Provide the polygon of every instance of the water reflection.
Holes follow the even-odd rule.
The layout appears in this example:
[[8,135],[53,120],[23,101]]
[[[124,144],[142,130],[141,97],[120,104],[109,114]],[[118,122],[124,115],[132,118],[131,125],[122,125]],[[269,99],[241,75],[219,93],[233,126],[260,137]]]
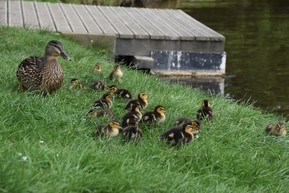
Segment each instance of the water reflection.
[[226,44],[227,60],[225,86],[225,94],[235,99],[250,99],[255,102],[255,106],[284,115],[289,115],[289,102],[288,98],[289,94],[289,21],[289,1],[277,0],[241,0],[230,1],[222,0],[216,0],[203,3],[199,1],[183,1],[177,6],[190,6],[190,8],[182,8],[190,15],[220,33],[226,37]]

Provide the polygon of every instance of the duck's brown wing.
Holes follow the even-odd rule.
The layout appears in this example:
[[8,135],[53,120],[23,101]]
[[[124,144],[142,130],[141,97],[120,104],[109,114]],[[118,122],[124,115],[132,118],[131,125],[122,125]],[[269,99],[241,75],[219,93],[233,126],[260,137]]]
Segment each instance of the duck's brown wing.
[[31,89],[33,90],[38,88],[41,84],[42,77],[41,68],[40,63],[41,65],[41,58],[33,56],[23,60],[19,65],[16,74],[17,78],[21,85],[25,87],[27,89]]

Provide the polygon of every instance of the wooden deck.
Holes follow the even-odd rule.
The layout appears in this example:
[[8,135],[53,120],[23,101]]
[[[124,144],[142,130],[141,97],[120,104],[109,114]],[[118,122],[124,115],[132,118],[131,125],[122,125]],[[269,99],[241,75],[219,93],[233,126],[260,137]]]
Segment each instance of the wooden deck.
[[220,53],[224,53],[224,45],[225,37],[211,29],[180,10],[168,9],[127,8],[122,7],[99,6],[56,3],[45,3],[29,1],[0,0],[0,25],[29,28],[50,30],[50,31],[72,36],[87,44],[95,42],[105,45],[117,55],[146,56],[151,56],[151,52],[157,50],[161,51],[166,50],[193,52]]

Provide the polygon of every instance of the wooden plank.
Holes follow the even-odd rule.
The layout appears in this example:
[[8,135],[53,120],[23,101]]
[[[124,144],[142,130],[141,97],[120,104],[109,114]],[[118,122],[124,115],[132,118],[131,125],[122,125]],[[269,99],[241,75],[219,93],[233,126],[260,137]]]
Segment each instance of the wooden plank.
[[184,18],[184,19],[188,24],[196,26],[197,29],[202,32],[208,34],[211,40],[218,41],[224,41],[225,39],[225,37],[208,27],[202,23],[198,21],[192,17],[181,10],[176,10],[176,12],[179,12]]
[[87,33],[87,31],[82,22],[78,16],[79,15],[75,12],[73,6],[72,8],[72,4],[60,4],[61,9],[62,7],[63,12],[67,19],[69,23],[71,28],[72,28],[72,32],[81,33]]
[[127,10],[124,10],[127,12],[134,21],[136,23],[144,29],[149,35],[151,39],[165,39],[165,35],[157,28],[150,22],[148,21],[136,11],[136,8],[122,8]]
[[116,29],[118,33],[120,38],[134,38],[134,33],[125,25],[123,23],[114,13],[111,8],[112,7],[104,6],[98,6],[97,8],[102,12],[104,16],[108,19],[112,26]]
[[190,25],[185,21],[184,20],[183,15],[180,14],[174,10],[159,10],[159,12],[161,12],[166,19],[167,17],[170,21],[172,26],[174,25],[177,29],[181,29],[185,31],[193,36],[195,40],[210,40],[208,34],[201,32],[200,31],[196,29],[195,25]]
[[8,7],[9,9],[8,14],[9,12],[8,18],[8,22],[9,26],[24,27],[22,13],[21,6],[21,2],[19,1],[8,1]]
[[144,8],[140,8],[136,9],[137,14],[141,15],[143,17],[159,30],[165,35],[165,39],[174,40],[179,40],[180,38],[179,34],[178,34],[172,30],[166,25],[160,21],[153,15],[152,15],[150,11],[147,11],[150,9]]
[[134,21],[126,11],[126,10],[130,8],[113,7],[112,10],[119,19],[120,17],[120,21],[121,19],[124,25],[125,24],[134,34],[135,38],[140,39],[147,39],[149,38],[149,34],[141,27],[140,26],[139,24]]
[[24,21],[24,27],[39,28],[40,28],[39,22],[38,21],[37,14],[35,9],[34,4],[33,2],[22,2],[22,6]]
[[99,27],[104,34],[115,35],[117,37],[119,37],[119,33],[117,31],[112,25],[109,21],[102,13],[97,7],[98,6],[86,6],[86,8],[93,18],[95,22]]
[[8,24],[8,16],[7,5],[7,1],[5,0],[1,1],[0,2],[0,21],[1,25],[7,26]]
[[46,4],[48,5],[50,12],[52,16],[52,18],[56,27],[56,31],[61,32],[72,32],[72,30],[59,4],[60,3],[50,3]]
[[182,26],[179,25],[178,21],[174,20],[175,16],[169,17],[164,13],[168,10],[165,10],[165,11],[161,9],[147,9],[148,12],[164,25],[165,25],[170,29],[175,32],[179,36],[181,40],[195,40],[195,36],[189,32],[183,29]]
[[88,33],[99,34],[103,34],[103,32],[98,25],[94,20],[94,19],[90,14],[84,5],[78,5],[74,4],[73,7],[75,11],[78,15],[83,24],[88,32]]
[[56,31],[56,28],[51,15],[50,14],[49,9],[47,3],[40,3],[34,2],[34,7],[35,5],[37,16],[38,14],[38,19],[40,27],[40,29],[50,30],[54,32]]

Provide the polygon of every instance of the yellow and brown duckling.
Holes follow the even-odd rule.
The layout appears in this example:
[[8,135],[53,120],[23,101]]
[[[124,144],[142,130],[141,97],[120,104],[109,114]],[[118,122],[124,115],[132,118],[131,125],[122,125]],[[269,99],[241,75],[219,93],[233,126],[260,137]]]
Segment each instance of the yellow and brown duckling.
[[106,116],[107,117],[110,119],[115,119],[115,116],[113,112],[109,109],[91,109],[87,114],[88,117],[93,118],[97,118]]
[[209,101],[207,100],[203,100],[201,108],[198,110],[196,116],[197,120],[201,121],[204,120],[212,120],[213,116],[213,109],[210,105]]
[[125,107],[126,110],[129,110],[133,104],[139,104],[141,109],[145,109],[148,105],[148,94],[145,92],[140,92],[138,95],[137,99],[133,99],[129,101],[128,102],[126,106]]
[[266,127],[265,131],[268,135],[279,136],[285,136],[287,133],[284,123],[279,123],[277,124],[271,124]]
[[156,124],[161,123],[165,121],[165,110],[163,106],[161,105],[157,105],[154,109],[154,111],[148,111],[143,114],[142,119],[142,123],[147,124]]
[[110,87],[109,85],[109,90],[112,90],[109,92],[112,92],[116,97],[117,98],[128,99],[132,99],[132,94],[127,89],[117,88],[117,86],[115,85],[111,85]]
[[175,126],[182,126],[184,124],[193,121],[189,118],[185,117],[180,117],[182,118],[178,118],[175,122]]
[[141,140],[143,133],[142,135],[142,130],[136,125],[134,125],[129,126],[123,129],[122,136],[122,140],[125,142],[137,142]]
[[100,80],[96,80],[92,83],[91,88],[96,91],[105,90],[108,88],[107,84]]
[[108,93],[106,93],[102,95],[102,97],[96,100],[93,105],[94,108],[100,107],[102,109],[110,109],[112,106],[113,105],[111,95]]
[[73,89],[78,89],[82,90],[86,88],[85,87],[84,84],[78,82],[80,81],[76,78],[72,78],[70,82],[70,87],[68,88]]
[[108,89],[107,93],[109,93],[114,96],[116,93],[118,89],[116,85],[112,85],[108,86],[107,90]]
[[97,126],[92,135],[93,135],[94,140],[95,139],[100,136],[110,137],[114,137],[118,135],[119,133],[119,129],[121,129],[120,124],[119,126],[119,122],[113,120],[111,121],[106,125],[102,125],[102,124],[98,126]]
[[199,131],[196,127],[189,123],[185,123],[181,128],[176,127],[176,128],[169,129],[169,130],[162,134],[161,134],[159,138],[162,140],[166,140],[166,141],[169,145],[174,146],[180,144],[184,144],[191,143],[194,138],[194,135],[198,133]]
[[121,66],[119,64],[115,64],[113,69],[110,73],[108,78],[111,80],[116,79],[116,80],[120,80],[123,76],[123,71],[122,73]]
[[39,91],[43,93],[51,93],[59,89],[62,85],[64,76],[63,71],[61,65],[57,62],[57,57],[61,56],[66,60],[70,60],[70,57],[65,53],[64,47],[62,43],[56,40],[52,40],[46,45],[44,57],[37,57],[33,56],[23,60],[18,67],[16,74],[17,78],[19,82],[19,88],[22,92],[24,90]]
[[93,71],[97,73],[102,73],[102,68],[100,64],[98,63],[97,62],[94,66]]
[[135,104],[133,104],[131,110],[132,111],[127,112],[124,116],[122,120],[122,122],[121,127],[124,128],[128,126],[132,125],[134,126],[138,124],[142,118],[142,112],[141,114],[139,105]]

